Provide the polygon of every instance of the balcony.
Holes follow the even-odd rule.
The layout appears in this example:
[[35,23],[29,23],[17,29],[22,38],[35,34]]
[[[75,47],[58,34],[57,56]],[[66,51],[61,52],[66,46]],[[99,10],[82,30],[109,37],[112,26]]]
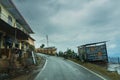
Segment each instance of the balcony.
[[12,26],[12,24],[8,23],[8,20],[6,16],[2,14],[0,14],[0,31],[4,32],[8,35],[15,37],[20,40],[27,40],[29,36],[28,34],[27,34],[23,31],[17,28]]
[[16,26],[14,25],[12,25],[12,18],[11,18],[6,15],[2,13],[0,13],[0,19],[1,19],[7,23],[12,27],[15,27],[19,29],[25,33],[28,34],[28,32],[26,32],[26,30],[17,22],[16,21]]
[[16,24],[16,28],[22,31],[27,34],[30,34],[21,26],[23,25],[20,25],[17,21]]
[[0,19],[1,19],[7,23],[11,26],[13,26],[12,23],[12,22],[8,17],[8,16],[2,13],[0,13]]

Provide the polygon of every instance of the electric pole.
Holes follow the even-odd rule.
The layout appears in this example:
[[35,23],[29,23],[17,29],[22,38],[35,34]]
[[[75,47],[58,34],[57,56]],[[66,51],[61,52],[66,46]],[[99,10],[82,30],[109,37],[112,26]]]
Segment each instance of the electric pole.
[[47,44],[47,48],[49,46],[48,35],[46,35]]

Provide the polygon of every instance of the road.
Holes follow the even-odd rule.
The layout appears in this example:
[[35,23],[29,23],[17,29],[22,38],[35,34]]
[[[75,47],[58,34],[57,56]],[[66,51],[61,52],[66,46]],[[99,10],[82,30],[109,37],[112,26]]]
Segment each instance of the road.
[[41,55],[46,57],[46,62],[43,68],[40,72],[35,79],[36,80],[107,80],[105,79],[101,76],[94,73],[82,67],[75,63],[65,59],[59,57],[44,55]]

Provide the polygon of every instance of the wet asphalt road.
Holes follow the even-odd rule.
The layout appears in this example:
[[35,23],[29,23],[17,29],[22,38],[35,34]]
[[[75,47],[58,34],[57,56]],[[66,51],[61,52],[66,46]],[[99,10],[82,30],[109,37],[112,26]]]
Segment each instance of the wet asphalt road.
[[42,70],[40,72],[35,79],[36,80],[107,80],[102,78],[101,77],[96,75],[97,74],[94,74],[80,66],[75,63],[68,60],[63,59],[63,58],[53,56],[43,55],[43,54],[41,55],[46,57],[46,63]]

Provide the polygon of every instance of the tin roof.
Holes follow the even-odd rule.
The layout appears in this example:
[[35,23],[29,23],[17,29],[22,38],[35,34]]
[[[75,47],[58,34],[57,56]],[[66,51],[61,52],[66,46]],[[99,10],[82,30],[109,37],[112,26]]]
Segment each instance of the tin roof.
[[30,33],[34,33],[26,21],[20,13],[12,1],[13,0],[0,0],[0,3],[13,15],[14,15],[15,19],[22,25],[23,25],[24,28]]
[[78,47],[78,48],[84,46],[88,46],[93,45],[105,43],[104,44],[109,41],[103,41],[101,42],[91,43],[79,46]]
[[34,41],[37,41],[32,37],[30,36],[28,37]]
[[45,47],[45,49],[58,49],[54,47],[54,46],[52,47]]

